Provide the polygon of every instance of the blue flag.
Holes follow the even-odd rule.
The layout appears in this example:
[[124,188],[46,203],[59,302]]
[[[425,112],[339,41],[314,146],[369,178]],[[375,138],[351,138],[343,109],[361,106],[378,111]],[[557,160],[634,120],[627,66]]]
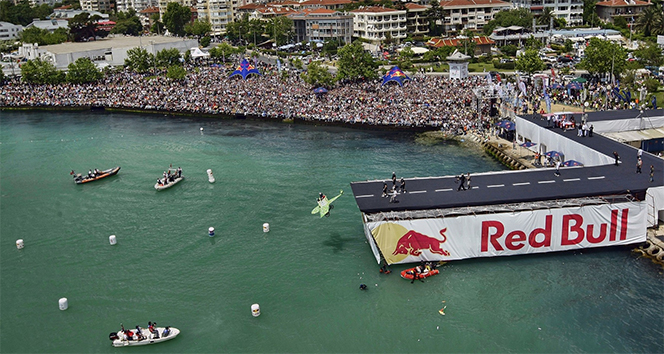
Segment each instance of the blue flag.
[[656,96],[653,96],[652,101],[652,103],[653,109],[657,109],[657,105]]

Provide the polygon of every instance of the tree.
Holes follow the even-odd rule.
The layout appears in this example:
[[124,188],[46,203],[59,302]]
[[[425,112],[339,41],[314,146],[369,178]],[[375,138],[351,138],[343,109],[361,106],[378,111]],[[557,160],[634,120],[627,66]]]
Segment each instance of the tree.
[[150,32],[152,33],[156,33],[160,34],[165,32],[165,28],[164,24],[160,21],[160,16],[158,12],[151,17],[152,22],[152,26],[150,28]]
[[3,70],[0,70],[0,86],[4,84],[5,76]]
[[60,71],[56,69],[52,63],[36,58],[38,59],[31,60],[25,63],[21,66],[21,74],[23,82],[39,84],[56,84],[62,82],[64,78],[64,74]]
[[286,44],[291,35],[293,31],[293,21],[289,18],[284,16],[280,16],[271,18],[267,24],[265,30],[270,37],[279,46]]
[[340,41],[335,39],[331,39],[333,40],[328,40],[323,43],[323,48],[322,46],[321,52],[326,55],[334,55],[338,52],[338,48],[340,44]]
[[591,38],[588,46],[585,51],[585,58],[581,61],[582,66],[592,74],[620,73],[624,67],[627,54],[620,44],[615,44],[609,41],[596,38]]
[[130,8],[128,11],[124,12],[121,11],[117,13],[116,25],[111,31],[111,33],[116,34],[123,34],[132,36],[136,36],[140,35],[143,31],[143,26],[135,10]]
[[40,45],[47,45],[63,43],[67,40],[67,30],[63,28],[58,28],[52,33],[47,30],[41,29],[37,27],[29,27],[22,31],[19,36],[22,42],[27,43],[36,43]]
[[147,72],[154,64],[154,55],[148,52],[144,49],[140,47],[136,47],[138,48],[133,48],[127,51],[127,57],[125,60],[125,65],[132,70],[141,73]]
[[211,38],[208,36],[204,36],[199,40],[199,44],[203,47],[207,47],[209,46],[211,42]]
[[636,23],[636,30],[643,32],[644,36],[648,37],[652,35],[660,35],[664,34],[664,16],[662,12],[662,8],[661,4],[649,6],[641,13]]
[[360,41],[355,40],[353,43],[343,46],[338,52],[339,59],[337,63],[338,69],[337,76],[337,80],[352,80],[364,78],[369,80],[378,78],[377,70],[378,66],[371,54],[365,51]]
[[573,44],[571,40],[570,39],[566,39],[564,43],[564,51],[565,53],[569,53],[573,51]]
[[516,45],[511,44],[501,47],[500,49],[503,54],[511,57],[516,56],[516,53],[518,49]]
[[322,86],[329,88],[331,88],[334,83],[335,78],[326,68],[317,61],[313,61],[312,63],[307,66],[307,72],[301,75],[305,82],[313,87],[317,87]]
[[592,27],[600,23],[599,17],[597,15],[596,10],[596,6],[597,0],[584,0],[583,15],[583,20],[586,25],[590,25]]
[[186,74],[186,70],[180,65],[173,65],[168,68],[166,75],[167,78],[174,80],[181,80],[185,78]]
[[496,27],[508,27],[514,25],[528,28],[532,26],[532,22],[533,16],[529,9],[521,8],[516,9],[498,12],[494,17],[494,19],[488,22],[483,28],[483,32],[488,35],[490,35]]
[[169,49],[164,49],[158,52],[157,52],[155,60],[156,60],[156,66],[165,68],[180,64],[181,55],[178,49],[174,48]]
[[205,36],[211,32],[212,28],[210,22],[198,19],[192,23],[187,23],[184,28],[187,34],[193,36],[201,37]]
[[0,21],[8,22],[25,26],[31,23],[35,18],[44,19],[52,13],[53,8],[46,4],[41,5],[33,8],[27,0],[23,0],[15,4],[11,1],[4,0],[0,2]]
[[166,10],[163,16],[163,21],[166,28],[171,33],[178,36],[185,36],[185,26],[191,19],[191,11],[189,7],[181,5],[175,2],[169,2],[167,6]]
[[69,22],[69,31],[71,39],[76,42],[83,41],[96,36],[95,31],[97,25],[97,21],[102,18],[98,15],[89,16],[91,15],[87,12],[83,12],[73,17]]
[[227,58],[231,55],[236,53],[237,51],[238,50],[227,43],[224,42],[213,48],[209,51],[211,58],[215,58],[216,59],[221,58],[225,62]]
[[[429,4],[431,6],[425,12],[426,19],[429,21],[429,26],[430,30],[429,35],[434,36],[438,36],[444,34],[444,23],[445,11],[440,5],[439,0],[431,0]],[[436,24],[440,20],[440,25]]]
[[399,53],[398,59],[399,61],[399,67],[402,69],[409,69],[413,66],[412,59],[414,57],[414,53],[412,49],[409,47],[404,47]]
[[664,58],[661,50],[656,43],[651,43],[647,46],[640,46],[635,52],[634,50],[634,55],[641,64],[645,66],[660,66],[664,64]]
[[103,75],[100,70],[98,70],[94,63],[87,57],[83,57],[76,60],[75,62],[68,65],[68,71],[65,77],[65,80],[70,83],[80,84],[82,83],[95,82],[101,79]]
[[539,57],[539,52],[535,49],[528,49],[516,58],[515,68],[519,71],[527,73],[530,75],[545,68],[545,64],[543,62]]
[[448,56],[456,49],[456,47],[450,46],[444,46],[430,50],[423,55],[423,59],[428,62],[445,61]]

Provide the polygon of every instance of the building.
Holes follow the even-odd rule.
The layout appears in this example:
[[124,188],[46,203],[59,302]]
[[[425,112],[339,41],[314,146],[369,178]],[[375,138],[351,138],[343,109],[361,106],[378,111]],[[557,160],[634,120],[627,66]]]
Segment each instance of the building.
[[42,20],[34,19],[33,22],[27,25],[26,28],[35,27],[45,30],[47,30],[52,33],[59,28],[69,29],[69,22],[66,20],[59,20],[55,19],[49,20]]
[[19,25],[15,25],[8,22],[4,22],[0,21],[0,41],[11,40],[18,39],[19,35],[23,30],[23,26]]
[[117,11],[121,11],[125,12],[129,10],[129,9],[133,9],[137,12],[141,12],[141,11],[151,7],[155,7],[159,4],[157,0],[116,0]]
[[636,21],[640,15],[647,7],[652,5],[652,3],[639,0],[610,0],[608,1],[603,1],[596,3],[596,12],[599,18],[604,21],[613,23],[616,17],[623,17],[629,23],[637,22]]
[[105,12],[109,11],[112,7],[111,0],[80,0],[81,9],[87,11],[96,11]]
[[[50,6],[54,6],[57,2],[58,3],[62,1],[54,0],[29,0],[30,5],[33,7],[37,7],[43,4],[46,4]],[[20,1],[21,0],[17,0],[13,2],[17,5]]]
[[194,39],[186,39],[174,37],[157,36],[145,37],[138,37],[124,36],[88,42],[71,42],[54,45],[42,46],[31,44],[25,44],[19,48],[19,54],[29,60],[37,58],[50,61],[59,69],[65,69],[70,64],[83,57],[87,57],[100,66],[109,65],[122,66],[127,56],[127,51],[140,46],[153,54],[165,49],[177,48],[181,53],[198,46],[198,41]]
[[442,0],[440,5],[446,13],[444,20],[444,27],[446,32],[455,32],[464,30],[479,31],[490,21],[494,19],[495,14],[501,11],[511,9],[512,5],[510,3],[498,0]]
[[232,5],[232,0],[206,0],[204,1],[199,1],[196,7],[198,11],[198,18],[201,20],[207,20],[211,25],[212,35],[220,35],[226,32],[226,28],[230,22],[233,22],[234,17]]
[[153,6],[142,10],[138,12],[139,19],[140,19],[142,24],[145,26],[152,27],[153,23],[152,19],[155,14],[159,15],[159,8],[155,6]]
[[160,18],[163,18],[164,13],[166,12],[167,6],[169,3],[173,2],[177,3],[182,6],[190,7],[190,8],[195,5],[194,4],[192,0],[158,0],[158,5],[160,13]]
[[333,39],[339,40],[342,45],[351,43],[353,32],[353,15],[346,13],[322,8],[318,8],[313,10],[305,10],[288,16],[293,22],[297,42],[322,41]]
[[416,35],[424,35],[429,33],[429,20],[425,12],[431,7],[428,5],[421,5],[413,3],[406,3],[405,6],[407,13],[406,12],[407,24],[407,30],[409,34]]
[[72,19],[76,16],[82,13],[88,13],[90,17],[97,15],[101,17],[101,19],[105,20],[109,20],[109,15],[96,11],[89,11],[79,10],[67,8],[56,8],[50,16],[51,19],[67,20],[68,21]]
[[[484,36],[477,36],[468,39],[475,43],[474,55],[478,56],[484,54],[491,54],[491,47],[496,43],[488,37]],[[460,48],[464,46],[464,38],[445,38],[447,39],[433,37],[426,44],[426,45],[433,48],[439,48],[447,46],[460,47]]]
[[536,16],[541,15],[544,8],[552,8],[554,15],[558,18],[566,19],[565,20],[568,26],[577,26],[583,24],[583,0],[513,0],[512,2],[515,6],[528,9]]
[[354,1],[348,0],[307,0],[302,2],[298,5],[302,8],[307,8],[311,9],[320,8],[324,8],[330,10],[341,10],[344,6],[353,2]]
[[351,11],[354,17],[353,22],[353,36],[365,39],[375,43],[385,40],[390,37],[395,40],[399,41],[407,37],[406,16],[406,11],[373,6],[374,7],[364,7]]

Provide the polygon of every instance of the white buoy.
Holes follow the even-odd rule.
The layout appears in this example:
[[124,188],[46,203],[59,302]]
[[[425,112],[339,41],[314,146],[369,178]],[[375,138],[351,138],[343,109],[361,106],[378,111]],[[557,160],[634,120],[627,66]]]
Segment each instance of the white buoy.
[[16,240],[16,245],[17,249],[23,249],[24,247],[24,243],[23,239],[20,239]]
[[68,307],[68,302],[67,298],[63,298],[59,299],[59,309],[62,310],[66,310]]
[[264,223],[263,226],[263,232],[266,233],[270,231],[270,227],[269,223]]
[[214,183],[215,182],[215,178],[214,177],[211,169],[207,169],[207,173],[208,177],[210,183]]
[[200,131],[203,131],[205,129],[202,127],[201,126]]
[[251,307],[252,315],[253,317],[257,317],[260,316],[260,308],[259,304],[253,304]]
[[110,245],[115,245],[117,242],[116,236],[114,235],[110,235],[109,237],[109,241]]
[[214,227],[210,227],[209,230],[209,232],[208,233],[210,237],[213,237],[214,235]]

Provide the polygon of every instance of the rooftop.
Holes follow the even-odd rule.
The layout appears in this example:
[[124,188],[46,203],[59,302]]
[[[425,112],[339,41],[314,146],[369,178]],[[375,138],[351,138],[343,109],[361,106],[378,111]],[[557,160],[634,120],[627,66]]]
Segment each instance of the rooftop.
[[511,3],[498,0],[446,0],[448,1],[442,0],[444,1],[440,1],[440,6],[444,8],[457,7],[511,7]]
[[620,7],[641,6],[648,6],[652,4],[649,2],[638,0],[610,0],[608,1],[603,1],[596,3],[596,6],[615,7]]
[[141,45],[146,46],[152,42],[156,44],[179,42],[184,40],[177,37],[155,36],[136,37],[128,36],[119,37],[107,38],[95,41],[87,42],[68,42],[54,45],[42,46],[40,48],[45,50],[54,54],[72,53],[76,52],[96,50],[108,48],[129,47],[137,47]]

